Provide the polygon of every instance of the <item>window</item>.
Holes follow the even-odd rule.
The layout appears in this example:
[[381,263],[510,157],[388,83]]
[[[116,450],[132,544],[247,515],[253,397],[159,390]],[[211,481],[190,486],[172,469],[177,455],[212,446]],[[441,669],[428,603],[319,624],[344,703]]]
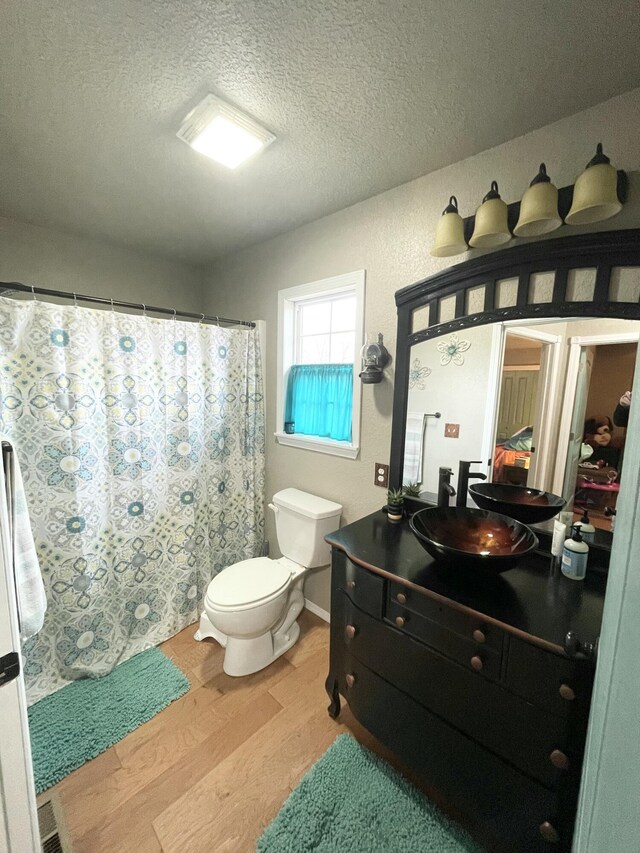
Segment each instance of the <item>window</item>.
[[356,459],[359,449],[360,403],[360,383],[358,379],[361,346],[363,341],[364,293],[364,270],[284,290],[279,292],[278,374],[276,437],[279,443]]

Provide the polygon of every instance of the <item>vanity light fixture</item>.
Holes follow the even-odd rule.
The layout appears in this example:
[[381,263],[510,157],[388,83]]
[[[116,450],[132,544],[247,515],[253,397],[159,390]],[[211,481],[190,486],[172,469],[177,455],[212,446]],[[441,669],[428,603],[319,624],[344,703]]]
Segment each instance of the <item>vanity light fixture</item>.
[[458,211],[458,203],[455,196],[451,196],[449,202],[437,224],[434,244],[431,250],[431,255],[435,257],[448,257],[465,252],[468,248],[464,235],[464,222]]
[[541,162],[538,174],[534,177],[524,194],[521,202],[519,219],[514,229],[514,234],[519,237],[532,237],[549,233],[562,226],[562,220],[558,211],[558,190],[547,174],[545,164]]
[[274,141],[276,137],[241,111],[213,95],[209,94],[188,114],[176,135],[197,151],[230,169],[234,169]]
[[567,224],[580,225],[605,220],[617,214],[622,208],[622,201],[619,197],[618,186],[618,174],[615,168],[610,164],[610,160],[603,152],[602,143],[598,143],[596,153],[576,181],[573,192],[573,199],[571,208],[565,219]]
[[478,209],[475,216],[475,226],[469,245],[474,248],[491,248],[499,246],[511,240],[511,235],[508,225],[508,207],[499,194],[497,181],[492,181],[490,190],[485,196],[481,205]]

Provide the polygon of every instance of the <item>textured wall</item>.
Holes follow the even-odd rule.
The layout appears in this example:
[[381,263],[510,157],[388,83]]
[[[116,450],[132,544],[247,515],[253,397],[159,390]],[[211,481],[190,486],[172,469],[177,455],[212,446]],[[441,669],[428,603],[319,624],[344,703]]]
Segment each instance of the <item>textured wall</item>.
[[200,270],[190,266],[96,241],[12,220],[0,218],[0,281],[13,281],[55,289],[69,290],[128,301],[138,301],[197,312],[202,310],[202,275]]
[[[449,167],[406,184],[306,226],[228,257],[209,270],[206,306],[209,310],[263,318],[268,322],[267,370],[268,434],[274,431],[277,301],[277,290],[360,268],[366,269],[366,329],[370,335],[382,330],[390,352],[395,352],[395,291],[462,259],[432,259],[428,252],[438,218],[451,193],[457,194],[464,215],[471,212],[495,178],[507,202],[520,197],[543,159],[559,186],[571,183],[589,158],[596,141],[602,141],[616,166],[635,171],[639,166],[637,139],[640,128],[640,90],[636,90]],[[361,450],[359,460],[353,461],[277,445],[271,434],[267,444],[267,494],[288,485],[306,489],[344,504],[343,522],[350,522],[384,505],[385,492],[373,485],[373,463],[388,460],[393,386],[393,362],[380,385],[364,387]],[[605,228],[627,228],[640,226],[640,182],[634,177],[630,202]],[[324,571],[308,579],[307,595],[321,607],[328,608],[328,571]],[[556,236],[577,233],[577,229],[562,228]],[[268,535],[275,542],[273,522],[269,518]]]

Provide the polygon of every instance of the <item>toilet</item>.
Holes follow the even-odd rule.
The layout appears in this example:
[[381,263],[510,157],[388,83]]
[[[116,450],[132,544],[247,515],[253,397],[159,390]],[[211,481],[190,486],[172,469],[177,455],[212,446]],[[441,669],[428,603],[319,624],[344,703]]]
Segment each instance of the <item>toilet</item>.
[[199,628],[195,635],[197,641],[211,636],[225,648],[223,669],[229,676],[242,676],[256,672],[266,667],[295,644],[300,631],[297,619],[304,606],[303,584],[308,570],[329,564],[330,548],[324,541],[324,536],[338,528],[342,509],[341,505],[294,488],[287,488],[275,494],[269,507],[275,514],[277,540],[283,556],[278,559],[259,557],[238,562],[221,571],[210,583],[206,591]]

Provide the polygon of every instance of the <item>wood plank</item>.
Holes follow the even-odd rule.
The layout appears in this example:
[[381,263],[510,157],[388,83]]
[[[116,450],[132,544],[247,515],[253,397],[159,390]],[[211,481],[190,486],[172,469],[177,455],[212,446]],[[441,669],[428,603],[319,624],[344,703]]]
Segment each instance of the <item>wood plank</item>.
[[301,627],[301,635],[299,640],[284,656],[293,666],[298,666],[321,649],[326,649],[327,670],[328,672],[329,625],[319,617],[305,609],[298,620]]
[[75,853],[97,853],[127,850],[134,850],[138,853],[154,853],[161,848],[151,822],[182,794],[189,791],[198,781],[282,710],[280,704],[265,691],[235,716],[221,729],[200,744],[146,787],[126,801],[121,808],[111,814],[90,833],[78,839],[74,846]]
[[288,795],[312,764],[328,747],[343,728],[328,717],[325,708],[301,692],[298,700],[275,717],[157,817],[153,823],[164,853],[196,853],[215,850],[219,853],[237,853],[254,849],[256,839],[277,812]]
[[[122,851],[153,853],[175,849],[185,853],[201,849],[238,851],[253,850],[256,838],[275,815],[292,788],[344,727],[329,719],[326,710],[328,699],[323,687],[328,667],[329,626],[311,613],[301,615],[301,638],[292,650],[263,671],[243,678],[232,678],[222,671],[223,652],[216,642],[197,643],[193,638],[194,625],[179,633],[160,647],[184,671],[194,668],[206,680],[116,745],[57,785],[76,853],[112,853]],[[195,831],[180,841],[178,827],[192,823],[192,798],[197,802]],[[157,820],[164,836],[159,838],[152,823]],[[211,809],[211,785],[214,791],[215,809]],[[285,713],[286,721],[276,724]]]

